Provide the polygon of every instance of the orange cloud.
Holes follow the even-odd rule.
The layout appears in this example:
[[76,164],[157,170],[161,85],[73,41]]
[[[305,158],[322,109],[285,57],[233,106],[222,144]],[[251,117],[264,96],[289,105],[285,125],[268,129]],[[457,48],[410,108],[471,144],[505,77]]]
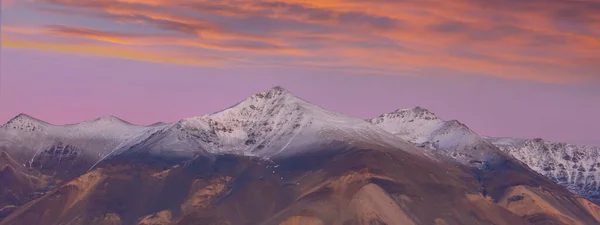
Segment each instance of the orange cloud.
[[[83,1],[61,0],[32,0],[68,7],[61,9],[37,6],[36,10],[80,17],[91,17],[104,19],[116,27],[126,27],[132,31],[109,31],[87,24],[74,24],[59,26],[47,26],[35,35],[93,40],[112,44],[112,48],[126,48],[130,46],[171,46],[175,49],[209,51],[235,58],[242,58],[248,63],[243,65],[281,65],[310,67],[320,69],[361,68],[368,71],[381,71],[386,74],[417,73],[435,68],[462,73],[486,75],[515,79],[527,79],[548,82],[568,82],[599,79],[600,63],[600,5],[594,1],[500,1],[462,0],[453,1],[439,0],[409,1],[381,0],[375,1],[340,0],[307,1],[303,0],[228,0],[220,1],[198,0],[95,0]],[[21,28],[13,27],[11,32],[27,33]]]
[[16,39],[2,35],[2,47],[34,49],[67,53],[90,54],[100,56],[152,62],[189,65],[210,66],[217,66],[220,60],[216,58],[190,54],[185,55],[179,52],[163,51],[149,51],[123,48],[119,47],[77,43],[63,43]]
[[265,42],[259,42],[255,41],[251,43],[230,43],[201,40],[197,37],[185,37],[170,35],[147,35],[107,32],[83,28],[60,26],[47,26],[45,33],[61,36],[69,37],[86,38],[106,42],[125,45],[178,45],[182,46],[225,51],[252,51],[257,53],[276,54],[295,54],[300,55],[305,53],[299,49],[293,49]]

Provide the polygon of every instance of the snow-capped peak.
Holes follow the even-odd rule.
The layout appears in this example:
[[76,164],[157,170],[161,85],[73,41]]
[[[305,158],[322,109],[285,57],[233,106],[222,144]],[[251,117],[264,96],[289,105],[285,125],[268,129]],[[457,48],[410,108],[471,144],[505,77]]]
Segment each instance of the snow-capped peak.
[[491,143],[499,147],[510,147],[521,146],[530,140],[520,138],[502,137],[491,137],[485,136],[484,138],[490,142]]
[[399,109],[391,113],[387,113],[379,116],[368,121],[380,127],[389,132],[413,143],[420,143],[427,142],[431,133],[439,128],[443,125],[444,121],[439,118],[433,113],[423,108],[417,106],[417,107],[405,109]]
[[414,107],[406,109],[399,109],[393,112],[388,114],[383,114],[386,115],[390,116],[399,115],[397,116],[408,118],[415,119],[434,120],[440,120],[435,114],[428,110],[419,106]]
[[260,92],[251,96],[235,105],[231,107],[218,112],[203,116],[203,118],[208,119],[219,120],[220,118],[233,117],[240,117],[248,119],[252,117],[264,116],[259,114],[273,114],[277,110],[287,105],[292,105],[297,106],[288,109],[296,111],[311,108],[319,108],[296,96],[284,89],[278,86],[274,87],[274,88]]
[[88,123],[105,124],[130,124],[130,125],[132,124],[115,116],[112,115],[110,116],[101,117],[91,121],[87,121],[83,123]]
[[109,116],[101,117],[96,119],[74,124],[59,125],[55,125],[33,117],[24,113],[21,113],[7,122],[7,123],[1,126],[3,129],[13,130],[21,132],[36,131],[41,132],[47,129],[74,128],[97,128],[101,130],[104,127],[133,126],[137,126],[139,125],[134,125],[115,116]]
[[183,119],[163,129],[140,143],[133,151],[145,151],[152,155],[171,156],[176,158],[192,156],[197,153],[225,153],[257,156],[266,158],[296,154],[300,151],[315,150],[332,143],[345,143],[350,144],[368,143],[372,146],[379,145],[390,147],[404,147],[408,151],[414,150],[414,153],[423,154],[407,143],[378,127],[361,119],[333,112],[312,104],[294,95],[279,86],[274,88],[255,94],[229,108],[215,113],[202,116]]
[[[54,125],[32,117],[26,114],[19,114],[1,127],[0,132],[0,147],[7,147],[7,149],[19,149],[19,154],[25,157],[30,157],[30,164],[44,155],[57,154],[54,149],[61,149],[65,146],[76,151],[78,156],[86,157],[86,160],[96,160],[121,147],[123,143],[154,130],[160,129],[163,125],[146,126],[134,125],[124,121],[114,116],[101,117],[97,119],[75,124],[59,125]],[[79,158],[74,160],[84,161],[84,159]]]
[[293,94],[282,87],[280,86],[276,86],[268,90],[265,90],[251,96],[256,97],[263,98],[263,97],[268,99],[271,98],[284,95],[288,95],[296,97]]
[[559,142],[548,141],[540,138],[530,139],[508,138],[494,138],[488,137],[487,139],[502,150],[527,165],[535,171],[564,186],[572,192],[585,197],[597,203],[600,203],[600,147],[585,146],[581,146]]
[[[175,123],[146,126],[133,125],[113,116],[105,117],[77,124],[58,126],[47,123],[45,132],[28,134],[21,132],[10,132],[0,135],[8,145],[17,142],[23,144],[36,143],[28,147],[33,161],[39,158],[40,152],[48,152],[43,155],[53,155],[58,154],[56,149],[68,148],[76,151],[78,156],[86,156],[86,161],[101,162],[121,156],[139,157],[144,156],[158,157],[171,162],[194,157],[198,154],[235,154],[256,156],[265,158],[282,157],[337,147],[341,145],[370,148],[380,146],[386,149],[399,148],[418,155],[429,154],[409,143],[362,119],[330,111],[309,103],[278,86],[253,95],[230,108],[211,114],[183,119]],[[35,139],[42,141],[31,142]],[[59,142],[61,146],[55,147]]]
[[29,115],[22,113],[11,119],[1,127],[4,129],[23,131],[23,132],[34,131],[43,131],[45,126],[49,125],[49,124],[41,120],[35,118]]
[[[249,106],[252,109],[263,106],[274,105],[278,102],[286,99],[294,101],[304,101],[285,89],[279,86],[276,86],[270,89],[262,91],[258,93],[254,94],[242,101],[226,109],[209,114],[202,116],[207,117],[219,114],[225,111],[231,111],[237,108],[241,108],[245,105]],[[237,107],[241,105],[241,107]]]
[[489,164],[504,157],[502,152],[493,145],[463,124],[456,120],[444,121],[433,113],[426,109],[419,107],[397,110],[391,113],[387,113],[375,118],[368,120],[370,122],[403,139],[413,143],[418,146],[436,150],[435,152],[441,155],[451,157],[464,164],[480,167],[482,163]]

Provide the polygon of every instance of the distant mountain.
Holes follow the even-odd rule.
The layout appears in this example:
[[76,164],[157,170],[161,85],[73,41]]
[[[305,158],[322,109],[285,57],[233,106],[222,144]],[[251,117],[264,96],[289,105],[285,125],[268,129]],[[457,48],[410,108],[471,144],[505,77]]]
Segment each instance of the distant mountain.
[[95,163],[112,152],[123,147],[123,144],[133,139],[146,136],[159,129],[165,125],[147,126],[133,125],[113,116],[98,118],[98,119],[77,124],[63,125],[54,125],[37,119],[25,114],[20,114],[0,127],[0,147],[10,150],[10,154],[17,159],[26,162],[27,167],[35,167],[46,172],[66,179],[73,178],[88,170]]
[[462,164],[484,169],[494,165],[502,163],[508,157],[493,145],[470,129],[465,125],[455,120],[445,121],[438,117],[433,113],[421,107],[406,109],[400,109],[393,112],[384,114],[368,121],[395,135],[420,147],[434,150],[435,154],[451,158]]
[[[0,128],[0,225],[26,224],[30,225],[171,224],[235,225],[240,224],[283,225],[368,224],[503,224],[507,225],[548,224],[600,224],[600,207],[573,194],[525,165],[498,147],[500,142],[480,136],[458,121],[444,121],[423,108],[398,110],[367,121],[323,109],[295,96],[280,86],[258,93],[227,109],[212,114],[184,119],[174,123],[159,123],[148,126],[134,125],[114,117],[105,117],[72,125],[53,125],[24,114],[18,115]],[[586,161],[574,152],[569,160]]]
[[530,140],[513,138],[488,138],[489,141],[527,165],[538,173],[542,174],[557,183],[564,186],[574,193],[587,198],[597,203],[600,203],[600,147],[595,147],[581,146],[563,143],[547,141],[539,138]]
[[509,155],[523,163],[533,170],[543,175],[574,193],[600,204],[600,165],[600,147],[589,147],[560,143],[551,142],[540,139],[529,140],[513,138],[494,138],[480,136],[465,125],[455,120],[445,121],[426,109],[419,107],[407,109],[400,109],[394,112],[381,115],[368,121],[418,146],[434,150],[435,154],[448,156],[465,165],[483,168],[493,162]]
[[281,157],[287,157],[311,149],[317,149],[338,143],[343,143],[351,145],[368,145],[385,147],[402,146],[416,155],[424,153],[404,141],[397,138],[376,126],[362,120],[323,109],[297,97],[281,87],[276,87],[251,96],[245,100],[229,108],[219,112],[203,116],[183,119],[175,123],[163,127],[144,140],[140,139],[133,139],[127,146],[131,148],[122,148],[110,156],[138,154],[157,157],[175,162],[192,158],[198,154],[233,154],[266,158]]
[[106,160],[114,160],[120,156],[130,158],[150,158],[175,163],[192,158],[198,154],[234,154],[267,158],[289,156],[301,151],[342,143],[351,145],[394,146],[401,146],[415,154],[427,154],[412,145],[361,119],[329,111],[300,99],[281,87],[277,87],[256,94],[228,109],[209,115],[183,119],[175,123],[160,123],[150,126],[134,125],[112,116],[72,125],[53,125],[24,114],[17,116],[1,127],[0,144],[19,151],[11,154],[28,160],[28,165],[68,176],[79,174]]

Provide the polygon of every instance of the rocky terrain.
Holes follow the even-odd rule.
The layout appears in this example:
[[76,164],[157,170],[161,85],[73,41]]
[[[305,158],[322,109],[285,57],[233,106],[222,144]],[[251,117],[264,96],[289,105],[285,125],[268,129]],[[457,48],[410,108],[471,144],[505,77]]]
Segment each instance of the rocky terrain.
[[397,110],[391,113],[387,113],[368,121],[400,138],[425,149],[431,149],[438,156],[451,158],[464,165],[485,169],[496,164],[502,164],[507,157],[507,155],[463,124],[455,120],[445,121],[438,117],[433,113],[421,107]]
[[579,146],[565,143],[552,142],[541,139],[535,139],[529,140],[510,138],[489,138],[490,141],[501,149],[527,165],[538,173],[542,174],[557,183],[564,186],[569,190],[579,195],[587,198],[597,203],[600,203],[600,191],[599,187],[600,169],[600,147]]
[[[535,167],[504,148],[498,142],[478,135],[457,121],[444,121],[423,108],[400,110],[367,121],[323,109],[299,98],[279,87],[256,94],[230,108],[213,114],[183,119],[174,123],[159,123],[148,126],[132,125],[113,116],[71,125],[53,125],[23,114],[14,118],[0,128],[0,225],[105,224],[201,224],[210,225],[265,224],[332,224],[339,225],[362,224],[430,224],[442,225],[463,224],[600,224],[600,208],[595,204],[570,192],[575,190],[558,179],[549,179]],[[585,161],[583,157],[577,156],[578,162]]]
[[434,154],[450,156],[462,164],[482,168],[488,167],[496,159],[502,159],[508,155],[520,161],[536,172],[565,187],[573,193],[586,198],[596,203],[600,203],[600,193],[598,179],[600,172],[597,171],[599,164],[600,147],[579,146],[565,143],[552,142],[540,139],[529,140],[514,138],[496,138],[480,136],[465,125],[455,120],[445,121],[426,109],[419,107],[405,109],[400,109],[391,113],[387,113],[368,121],[396,135],[401,138],[418,146],[434,150]]

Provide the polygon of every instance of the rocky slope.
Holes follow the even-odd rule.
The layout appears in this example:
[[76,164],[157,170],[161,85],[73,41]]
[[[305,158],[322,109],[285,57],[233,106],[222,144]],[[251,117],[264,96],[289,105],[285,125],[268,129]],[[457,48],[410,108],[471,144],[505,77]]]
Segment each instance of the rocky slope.
[[339,143],[350,143],[354,145],[376,145],[384,147],[397,146],[416,154],[428,154],[384,130],[363,120],[323,109],[297,97],[280,87],[276,87],[251,96],[247,99],[227,109],[213,114],[183,119],[175,123],[161,123],[149,126],[142,126],[130,124],[115,117],[105,117],[83,123],[63,126],[49,124],[24,114],[19,115],[0,128],[0,145],[12,150],[11,155],[27,161],[27,165],[49,173],[56,173],[67,178],[72,178],[106,160],[114,160],[120,157],[133,158],[150,158],[175,163],[193,158],[196,154],[234,154],[267,158],[289,156],[311,148]]
[[599,185],[600,148],[571,145],[572,144],[550,142],[540,139],[527,140],[514,138],[493,138],[480,136],[465,125],[455,120],[447,121],[441,119],[431,112],[420,107],[401,109],[394,112],[381,115],[368,121],[418,146],[434,150],[434,153],[451,157],[464,165],[474,166],[480,168],[484,168],[494,161],[508,156],[513,157],[538,173],[565,187],[572,192],[600,204],[600,194]]
[[552,142],[541,139],[534,139],[530,140],[511,138],[488,138],[490,141],[501,149],[527,165],[538,173],[542,174],[557,183],[564,186],[574,193],[587,198],[597,203],[600,203],[600,147],[594,147],[580,146],[564,143]]
[[334,144],[340,142],[355,145],[376,145],[384,147],[399,146],[415,154],[425,154],[403,140],[399,139],[380,128],[362,120],[323,109],[297,97],[280,87],[276,87],[251,96],[245,100],[227,109],[216,113],[203,116],[184,119],[169,125],[153,133],[146,139],[134,139],[118,150],[113,152],[108,158],[114,158],[120,156],[141,155],[164,159],[175,162],[191,158],[198,154],[234,154],[266,158],[290,156],[309,149]]
[[44,193],[53,189],[57,183],[52,177],[44,175],[35,170],[26,167],[12,158],[9,154],[4,151],[0,151],[0,220],[7,216],[19,207],[29,202],[42,196]]
[[[558,186],[543,180],[536,181],[527,176],[512,176],[504,180],[483,179],[484,185],[495,190],[493,196],[482,194],[480,187],[482,181],[466,170],[402,151],[401,149],[382,149],[372,150],[349,147],[341,147],[327,151],[315,151],[272,160],[266,160],[258,157],[237,155],[199,156],[176,165],[167,166],[117,162],[102,165],[36,200],[19,208],[0,224],[69,224],[73,225],[106,224],[174,224],[181,225],[262,224],[267,225],[290,224],[302,225],[317,224],[370,224],[445,224],[449,225],[472,224],[524,225],[531,224],[598,224],[596,211],[584,207],[585,201],[580,202]],[[530,192],[506,191],[515,186],[505,186],[506,183],[520,183],[519,187],[530,188]],[[532,206],[531,197],[539,207],[533,212],[519,210],[520,206]],[[494,178],[497,174],[489,174],[488,178]],[[544,186],[544,190],[533,187]]]
[[88,170],[96,162],[122,146],[125,142],[140,136],[147,135],[165,125],[141,126],[130,124],[115,117],[103,117],[98,119],[77,124],[65,125],[53,125],[24,114],[20,114],[0,127],[0,148],[5,149],[11,156],[19,161],[23,161],[26,167],[33,168],[62,179],[71,179]]
[[508,157],[497,148],[486,140],[474,132],[465,125],[455,120],[445,121],[438,117],[433,113],[421,107],[407,109],[400,109],[393,112],[384,114],[368,121],[395,135],[420,147],[427,149],[432,149],[435,154],[453,159],[464,165],[485,169],[496,164],[500,164]]
[[[231,225],[244,224],[437,224],[599,224],[600,214],[597,205],[573,195],[569,191],[530,169],[457,121],[444,121],[422,108],[399,110],[368,121],[329,111],[300,99],[279,86],[256,94],[228,109],[212,114],[148,126],[133,125],[114,117],[106,117],[78,124],[60,126],[49,124],[26,115],[19,115],[0,128],[1,163],[6,164],[0,175],[9,185],[0,186],[0,205],[4,207],[0,225],[17,224],[181,224]],[[35,197],[21,198],[32,193]]]

